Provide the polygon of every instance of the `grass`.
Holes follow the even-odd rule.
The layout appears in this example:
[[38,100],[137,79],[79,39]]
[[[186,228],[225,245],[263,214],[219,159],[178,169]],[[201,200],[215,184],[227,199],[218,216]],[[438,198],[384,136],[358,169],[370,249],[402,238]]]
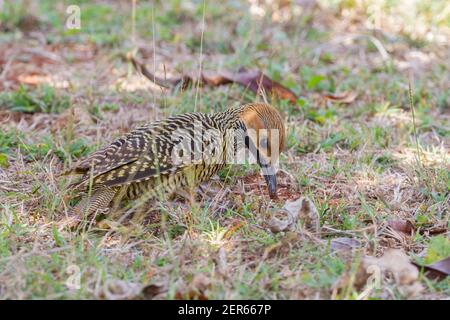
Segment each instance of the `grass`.
[[33,113],[39,112],[48,113],[59,113],[68,108],[70,104],[70,100],[68,96],[58,96],[53,88],[49,86],[44,86],[34,91],[27,90],[24,86],[20,86],[16,91],[4,93],[0,95],[0,104],[4,107],[14,112]]
[[[421,5],[415,21],[426,28],[409,29],[409,16],[391,1],[385,1],[384,13],[395,16],[400,29],[376,18],[374,8],[352,1],[320,1],[320,10],[301,9],[295,2],[280,8],[264,4],[255,9],[245,2],[227,2],[212,6],[207,1],[202,44],[203,2],[172,1],[155,4],[138,1],[136,13],[136,43],[148,66],[160,76],[198,71],[201,46],[203,70],[235,70],[256,67],[300,96],[296,106],[284,101],[271,101],[285,116],[287,128],[287,148],[281,158],[281,168],[293,176],[279,180],[283,195],[278,203],[267,199],[257,168],[249,166],[227,168],[206,188],[213,191],[203,197],[196,208],[182,201],[160,202],[120,221],[109,217],[88,229],[70,230],[59,224],[73,201],[66,188],[70,180],[57,175],[75,161],[143,122],[189,111],[214,112],[262,98],[234,85],[215,88],[194,88],[186,90],[163,91],[132,72],[131,66],[114,57],[131,49],[131,3],[107,1],[70,1],[81,6],[82,30],[68,30],[64,27],[65,1],[32,1],[28,9],[23,0],[8,4],[1,17],[0,53],[13,49],[19,52],[5,74],[1,73],[8,59],[0,54],[0,76],[5,78],[0,99],[0,299],[136,298],[283,299],[356,299],[362,290],[352,283],[342,292],[332,289],[346,274],[355,275],[362,255],[380,256],[388,247],[401,248],[415,261],[430,264],[450,255],[448,238],[450,185],[449,156],[449,88],[448,43],[440,40],[450,29],[437,13],[443,12],[444,1],[432,1],[433,5]],[[270,233],[267,223],[285,200],[307,195],[318,208],[323,234],[319,242],[300,232]],[[419,280],[425,289],[415,298],[440,299],[450,297],[449,279],[437,282],[421,274]],[[331,241],[339,236],[358,239],[362,247],[346,257],[331,250]],[[370,299],[396,299],[407,298],[392,280],[384,279],[382,288],[371,293]],[[411,220],[416,228],[413,234],[401,237],[386,233],[386,224],[393,219]],[[42,22],[36,32],[44,34],[45,44],[22,32],[20,18],[32,13]],[[358,92],[356,100],[349,104],[328,101],[322,98],[323,93]],[[18,75],[45,74],[40,84],[22,84]],[[26,48],[38,49],[46,57],[57,55],[63,60],[29,57]],[[367,35],[378,38],[388,53],[387,61]],[[415,124],[408,99],[408,80],[411,75]]]

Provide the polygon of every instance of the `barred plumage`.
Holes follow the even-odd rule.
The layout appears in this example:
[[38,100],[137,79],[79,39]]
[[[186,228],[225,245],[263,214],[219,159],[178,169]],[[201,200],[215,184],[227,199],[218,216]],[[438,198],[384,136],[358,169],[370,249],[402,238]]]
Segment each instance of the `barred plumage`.
[[[253,143],[256,147],[258,162],[264,170],[272,165],[268,159],[271,155],[270,144],[271,137],[270,132],[266,138],[266,146],[259,146],[260,132],[264,129],[275,129],[280,132],[277,141],[280,151],[284,145],[284,126],[280,114],[271,106],[264,104],[248,104],[211,115],[199,113],[190,113],[174,116],[139,127],[105,147],[95,152],[74,166],[68,173],[82,174],[81,179],[72,185],[81,191],[89,191],[87,196],[73,209],[76,214],[84,213],[89,214],[107,208],[114,199],[120,198],[135,199],[140,197],[151,198],[170,195],[178,189],[192,188],[208,180],[222,168],[226,162],[233,159],[237,151],[247,148]],[[274,173],[266,173],[266,179],[270,192],[273,196],[276,183]],[[249,137],[249,129],[255,129],[256,137]],[[234,132],[233,136],[227,133]]]

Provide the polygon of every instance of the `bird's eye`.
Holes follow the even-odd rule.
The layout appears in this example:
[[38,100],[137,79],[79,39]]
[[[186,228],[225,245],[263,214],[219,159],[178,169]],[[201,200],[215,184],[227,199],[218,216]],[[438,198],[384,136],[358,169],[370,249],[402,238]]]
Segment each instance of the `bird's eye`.
[[267,149],[268,145],[268,139],[266,138],[262,138],[260,141],[260,147],[266,149]]

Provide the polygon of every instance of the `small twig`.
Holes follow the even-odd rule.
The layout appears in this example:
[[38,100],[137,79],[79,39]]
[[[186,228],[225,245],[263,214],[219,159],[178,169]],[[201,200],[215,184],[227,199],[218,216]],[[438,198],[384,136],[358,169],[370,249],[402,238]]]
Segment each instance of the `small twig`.
[[169,89],[175,86],[179,81],[178,79],[174,80],[168,80],[158,77],[149,71],[144,64],[140,62],[134,57],[133,57],[131,53],[128,53],[125,58],[126,60],[130,61],[133,65],[135,69],[148,79],[152,81],[159,86]]
[[389,59],[389,55],[387,51],[379,39],[378,39],[373,36],[369,36],[370,41],[372,42],[377,49],[381,56],[384,61],[386,61]]
[[364,232],[372,229],[376,229],[376,226],[372,225],[373,226],[364,227],[366,228],[355,229],[351,231],[341,230],[335,229],[331,227],[327,226],[322,226],[322,229],[328,230],[332,232],[333,233],[339,233],[343,234],[354,235],[354,234]]
[[13,53],[6,63],[3,69],[0,74],[0,81],[3,81],[6,77],[7,73],[8,73],[13,61],[16,59],[16,55],[17,54]]
[[9,187],[2,185],[0,185],[0,189],[4,190],[8,192],[19,192],[24,190]]
[[39,56],[52,62],[53,63],[62,63],[63,61],[60,56],[52,52],[43,50],[42,48],[26,48],[25,47],[24,52],[29,53],[33,55]]

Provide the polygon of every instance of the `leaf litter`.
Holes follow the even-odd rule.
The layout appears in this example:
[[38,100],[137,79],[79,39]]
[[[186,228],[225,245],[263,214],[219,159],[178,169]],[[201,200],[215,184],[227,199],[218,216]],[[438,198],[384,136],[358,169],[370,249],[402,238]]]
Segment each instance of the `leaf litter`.
[[284,206],[274,214],[269,222],[269,228],[272,232],[276,233],[284,231],[293,231],[296,227],[297,221],[300,220],[304,229],[309,232],[313,232],[315,234],[319,234],[320,230],[320,217],[314,204],[308,197],[302,197],[294,201],[287,200]]
[[136,70],[149,80],[162,87],[169,89],[173,89],[177,87],[184,89],[191,85],[198,84],[213,87],[236,83],[250,90],[256,94],[268,94],[280,99],[288,100],[291,104],[296,104],[298,99],[297,95],[291,90],[279,83],[273,80],[259,70],[248,70],[242,67],[236,72],[223,71],[221,72],[202,72],[199,79],[191,75],[185,74],[178,78],[164,79],[150,72],[144,64],[130,54],[126,54],[126,60],[131,62]]

